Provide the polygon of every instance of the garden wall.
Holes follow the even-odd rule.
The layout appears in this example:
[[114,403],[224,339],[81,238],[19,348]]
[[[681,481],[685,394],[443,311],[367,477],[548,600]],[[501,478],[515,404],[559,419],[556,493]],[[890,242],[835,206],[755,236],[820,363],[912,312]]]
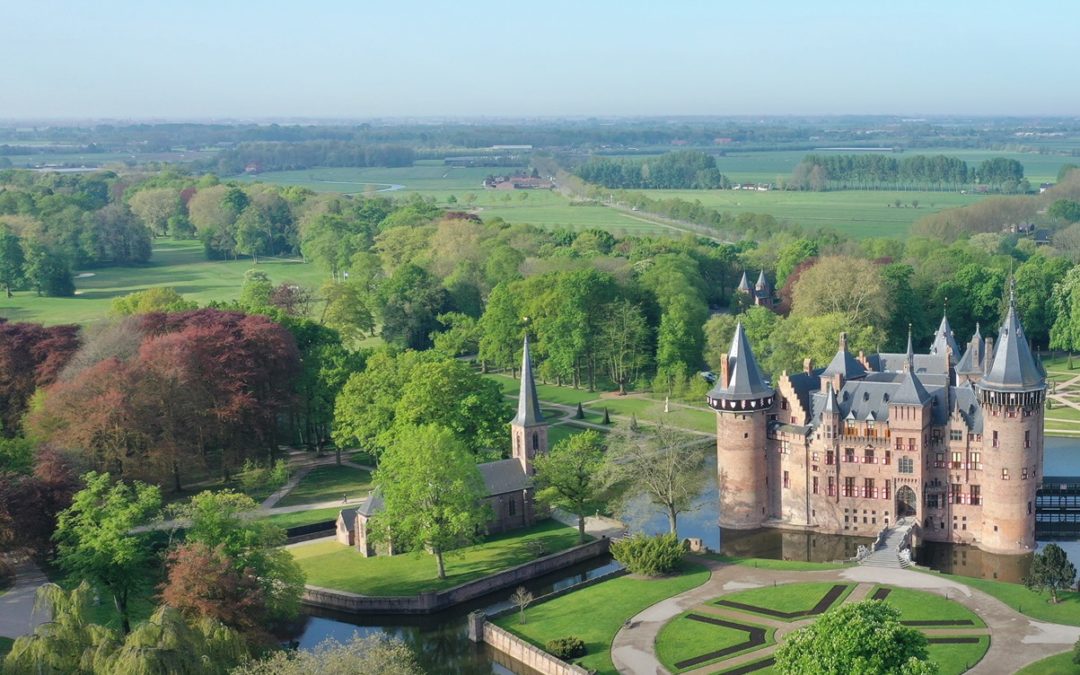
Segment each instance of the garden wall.
[[509,669],[516,672],[514,666],[521,664],[544,675],[588,675],[588,671],[580,666],[567,663],[490,622],[484,622],[482,628],[482,640],[498,652],[507,656],[516,663],[502,664]]
[[493,592],[518,585],[530,580],[608,553],[610,541],[605,537],[597,540],[441,591],[426,592],[413,596],[367,596],[315,586],[306,586],[301,600],[306,605],[352,613],[421,614],[438,612]]

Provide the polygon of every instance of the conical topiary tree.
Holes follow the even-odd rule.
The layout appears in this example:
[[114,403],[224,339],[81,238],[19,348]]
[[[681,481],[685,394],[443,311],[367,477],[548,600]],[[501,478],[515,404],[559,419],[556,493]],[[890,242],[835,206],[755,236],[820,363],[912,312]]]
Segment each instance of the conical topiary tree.
[[576,412],[574,418],[580,420],[584,419],[585,417],[584,411],[581,403],[579,402],[577,406]]
[[608,409],[606,406],[604,409],[603,425],[610,425],[611,421]]

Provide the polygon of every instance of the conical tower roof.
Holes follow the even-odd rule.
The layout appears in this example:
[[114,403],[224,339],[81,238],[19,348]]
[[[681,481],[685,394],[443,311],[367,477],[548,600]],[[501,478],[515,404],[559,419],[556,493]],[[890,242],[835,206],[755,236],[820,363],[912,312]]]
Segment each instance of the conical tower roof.
[[1045,389],[1045,375],[1033,356],[1016,311],[1014,295],[1010,292],[1009,306],[1006,318],[1000,329],[991,364],[988,371],[978,384],[981,388],[998,391],[1015,391]]
[[759,276],[755,285],[756,290],[769,289],[769,285],[765,275],[763,269],[759,272]]
[[905,358],[905,370],[909,372],[914,372],[914,354],[912,336],[912,327],[909,322],[909,327]]
[[536,426],[545,422],[541,410],[533,376],[528,337],[526,333],[524,341],[522,360],[520,385],[517,414],[511,423],[522,426]]
[[896,391],[890,400],[890,404],[905,405],[922,405],[929,401],[931,397],[921,382],[916,373],[908,370],[900,386]]
[[947,350],[951,350],[953,364],[960,356],[960,351],[953,335],[953,332],[947,318],[947,316],[944,312],[942,319],[938,329],[935,334],[933,343],[931,347],[930,353],[937,355],[945,355]]
[[743,292],[750,293],[752,289],[750,287],[747,275],[745,271],[743,271],[740,281],[738,285],[737,290]]
[[825,404],[822,410],[823,414],[839,414],[840,410],[838,402],[831,382],[826,382],[826,397]]
[[722,389],[719,385],[708,393],[711,398],[738,400],[756,399],[771,396],[774,392],[764,379],[756,362],[741,322],[738,322],[728,355],[728,386]]
[[830,376],[840,374],[845,381],[865,377],[866,373],[866,368],[847,350],[847,338],[846,333],[841,333],[838,351],[832,360],[823,372],[823,376]]
[[957,364],[956,369],[957,372],[966,374],[982,372],[982,364],[984,357],[985,344],[982,337],[979,324],[977,323],[976,329],[963,355]]

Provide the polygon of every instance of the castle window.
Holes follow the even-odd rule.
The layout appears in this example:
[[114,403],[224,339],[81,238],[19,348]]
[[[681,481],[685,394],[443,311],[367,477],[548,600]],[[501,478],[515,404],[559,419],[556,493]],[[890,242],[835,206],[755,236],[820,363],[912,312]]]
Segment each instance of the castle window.
[[835,481],[834,477],[830,476],[828,478],[828,496],[832,497],[835,496]]
[[899,436],[895,438],[895,447],[897,451],[901,451],[903,446],[903,439]]
[[812,455],[812,459],[815,463],[819,461],[819,453],[817,452],[813,452]]
[[826,465],[834,465],[834,452],[830,449],[826,454]]
[[863,496],[866,498],[872,498],[876,497],[874,485],[874,479],[870,478],[866,478],[864,481]]
[[959,429],[950,429],[950,439],[953,441],[959,441],[963,440],[963,431]]
[[819,479],[816,475],[812,479],[812,494],[819,494]]
[[909,438],[908,441],[908,450],[913,452],[916,448],[916,439],[914,438]]
[[508,503],[508,512],[509,516],[516,516],[516,499],[511,498]]
[[1009,480],[1009,472],[1008,468],[1002,468],[1001,475],[1001,479],[1004,480]]
[[951,468],[957,469],[961,468],[963,461],[963,452],[953,452],[952,455]]
[[875,463],[874,450],[869,448],[864,450],[864,463],[870,464]]
[[[885,483],[882,495],[882,499],[890,499],[892,495],[891,492],[891,485],[889,480],[885,480]],[[888,515],[888,511],[886,511],[884,515]]]
[[532,439],[533,450],[538,452],[539,448],[539,436],[537,432],[533,432]]
[[855,477],[846,477],[844,480],[843,496],[848,497],[854,496],[855,490]]
[[981,490],[979,485],[970,485],[970,503],[973,505],[981,505]]
[[1030,430],[1025,430],[1024,442],[1024,446],[1025,448],[1029,448],[1031,447],[1030,442]]
[[996,448],[999,447],[998,431],[994,430],[992,434],[992,447]]
[[845,461],[849,463],[854,463],[855,459],[854,448],[845,448]]
[[781,409],[783,410],[787,410],[788,406],[786,398],[782,398],[781,403]]
[[783,471],[783,488],[790,488],[790,477],[788,471]]
[[971,468],[977,469],[981,469],[981,454],[978,452],[971,452],[970,455],[970,460]]
[[1032,515],[1032,502],[1028,500],[1027,505],[1027,511],[1028,515]]
[[883,462],[883,464],[888,465],[892,464],[891,463],[891,451],[886,450]]
[[961,491],[961,485],[955,483],[951,485],[950,489],[952,496],[952,504],[963,504],[963,495]]
[[925,499],[927,508],[939,508],[940,504],[939,499],[939,495],[935,493],[933,494],[927,494]]
[[908,457],[901,457],[898,462],[899,470],[900,473],[910,474],[913,473],[914,467],[914,463],[912,458]]
[[1028,469],[1025,465],[1025,467],[1022,467],[1021,479],[1025,481],[1028,477]]

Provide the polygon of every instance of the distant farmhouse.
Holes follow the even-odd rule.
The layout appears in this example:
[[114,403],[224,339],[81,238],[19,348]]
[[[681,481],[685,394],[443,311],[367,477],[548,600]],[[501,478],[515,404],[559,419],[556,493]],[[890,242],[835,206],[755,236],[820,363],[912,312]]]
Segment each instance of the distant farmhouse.
[[553,180],[541,178],[534,168],[531,173],[520,173],[512,175],[488,176],[483,182],[483,187],[487,189],[506,190],[551,189],[555,187]]
[[[490,508],[491,516],[485,529],[489,535],[530,527],[536,522],[532,478],[535,473],[533,458],[548,451],[548,424],[541,412],[533,375],[527,336],[523,346],[522,371],[517,414],[510,422],[512,442],[512,458],[479,464],[478,468],[486,490],[484,501]],[[356,547],[364,557],[401,553],[393,547],[392,541],[376,543],[370,536],[370,520],[383,509],[383,501],[377,489],[362,506],[355,508],[343,509],[339,512],[336,537],[339,543]]]

